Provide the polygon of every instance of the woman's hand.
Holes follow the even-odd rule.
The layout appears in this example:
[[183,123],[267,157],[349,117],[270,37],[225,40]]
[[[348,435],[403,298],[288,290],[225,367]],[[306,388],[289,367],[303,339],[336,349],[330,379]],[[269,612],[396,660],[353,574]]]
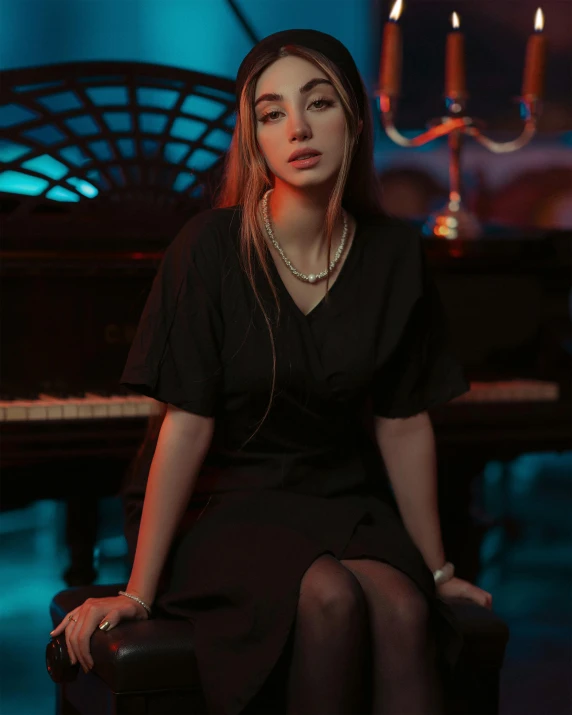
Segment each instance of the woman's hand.
[[438,596],[444,600],[448,598],[465,598],[471,600],[480,605],[490,609],[492,608],[492,595],[467,581],[454,577],[446,582],[436,586]]
[[79,661],[86,674],[94,665],[89,651],[90,639],[96,628],[108,622],[110,624],[101,629],[108,631],[123,620],[146,620],[149,616],[144,607],[132,599],[122,596],[95,598],[89,598],[80,606],[68,613],[62,621],[50,634],[54,638],[64,631],[71,664]]

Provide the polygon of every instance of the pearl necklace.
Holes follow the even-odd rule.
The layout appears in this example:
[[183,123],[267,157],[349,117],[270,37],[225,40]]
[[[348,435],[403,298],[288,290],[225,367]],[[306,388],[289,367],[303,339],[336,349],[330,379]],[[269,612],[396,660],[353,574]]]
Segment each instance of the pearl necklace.
[[342,209],[343,223],[343,231],[341,241],[332,261],[330,263],[329,268],[317,274],[311,274],[307,275],[302,273],[295,268],[287,257],[275,238],[272,229],[269,218],[268,205],[268,196],[274,189],[269,189],[264,195],[262,201],[262,208],[265,227],[270,239],[285,263],[296,277],[305,282],[314,283],[324,278],[334,269],[341,257],[346,241],[348,230],[347,214]]

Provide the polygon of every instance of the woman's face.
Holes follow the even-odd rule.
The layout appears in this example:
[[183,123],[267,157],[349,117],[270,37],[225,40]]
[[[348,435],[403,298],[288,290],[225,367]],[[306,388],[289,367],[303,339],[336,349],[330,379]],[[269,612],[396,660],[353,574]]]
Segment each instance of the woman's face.
[[[338,94],[322,70],[305,59],[295,56],[281,58],[265,69],[259,78],[255,90],[255,111],[257,142],[270,170],[277,180],[300,188],[334,183],[342,163],[346,120]],[[310,160],[311,165],[289,161],[292,153],[298,150],[314,150],[320,153],[317,159]]]

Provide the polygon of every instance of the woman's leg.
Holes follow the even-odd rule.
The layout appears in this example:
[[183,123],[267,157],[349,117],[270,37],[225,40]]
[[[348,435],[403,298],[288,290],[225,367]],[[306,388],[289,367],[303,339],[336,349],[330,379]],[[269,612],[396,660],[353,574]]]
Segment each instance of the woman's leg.
[[353,572],[361,585],[368,604],[373,654],[373,714],[394,714],[436,715],[442,712],[442,696],[435,643],[429,622],[429,606],[424,595],[413,581],[405,574],[388,564],[369,559],[341,560],[344,567]]
[[364,684],[364,676],[369,658],[369,628],[367,618],[367,605],[358,580],[331,555],[326,554],[316,559],[306,572],[301,582],[294,636],[292,657],[287,686],[287,713],[297,715],[312,714],[316,715],[345,713],[353,715],[364,712],[364,702],[367,697],[367,680]]

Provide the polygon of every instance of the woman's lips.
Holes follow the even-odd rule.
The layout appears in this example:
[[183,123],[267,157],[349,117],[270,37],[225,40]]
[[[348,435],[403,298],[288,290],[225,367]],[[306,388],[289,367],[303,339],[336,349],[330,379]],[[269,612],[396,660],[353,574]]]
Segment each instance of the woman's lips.
[[315,155],[308,158],[302,159],[297,159],[290,162],[289,163],[296,168],[301,169],[305,169],[314,167],[321,159],[321,155]]

